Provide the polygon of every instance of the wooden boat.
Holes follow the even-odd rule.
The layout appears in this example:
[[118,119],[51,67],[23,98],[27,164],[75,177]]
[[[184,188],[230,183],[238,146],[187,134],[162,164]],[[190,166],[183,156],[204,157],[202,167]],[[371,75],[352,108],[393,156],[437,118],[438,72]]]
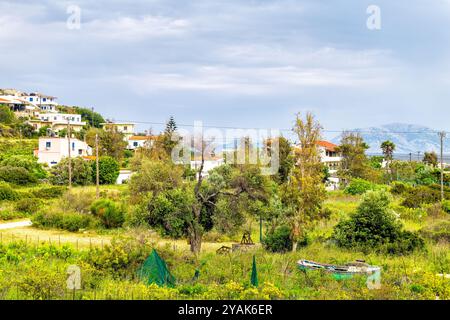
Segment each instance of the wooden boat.
[[355,275],[365,275],[369,276],[381,273],[381,267],[371,266],[362,261],[351,262],[341,266],[337,265],[326,264],[305,260],[299,260],[298,263],[299,268],[304,271],[309,270],[322,270],[326,272],[331,273],[337,279],[345,279],[353,277]]

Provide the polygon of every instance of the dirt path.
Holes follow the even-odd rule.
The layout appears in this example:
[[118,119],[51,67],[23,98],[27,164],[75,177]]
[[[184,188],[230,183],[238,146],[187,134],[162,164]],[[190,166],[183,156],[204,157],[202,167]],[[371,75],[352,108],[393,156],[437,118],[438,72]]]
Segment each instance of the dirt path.
[[32,225],[32,224],[31,220],[27,219],[28,220],[23,220],[19,221],[4,223],[0,223],[0,230],[12,229],[15,228],[28,227]]

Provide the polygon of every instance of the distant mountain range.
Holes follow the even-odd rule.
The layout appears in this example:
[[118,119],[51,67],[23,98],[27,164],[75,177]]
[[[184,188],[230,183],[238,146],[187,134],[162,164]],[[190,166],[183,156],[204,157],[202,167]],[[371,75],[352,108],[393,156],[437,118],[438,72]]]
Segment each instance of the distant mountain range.
[[[351,130],[360,132],[363,137],[365,142],[370,146],[368,153],[375,154],[381,153],[380,145],[386,140],[390,140],[396,144],[396,149],[395,153],[400,154],[407,154],[411,153],[416,154],[420,151],[422,153],[431,151],[440,152],[440,140],[436,131],[427,127],[418,125],[395,123],[378,127],[362,128]],[[444,153],[450,153],[450,136],[448,136],[445,142]],[[341,139],[341,135],[332,140],[334,143],[339,144]]]

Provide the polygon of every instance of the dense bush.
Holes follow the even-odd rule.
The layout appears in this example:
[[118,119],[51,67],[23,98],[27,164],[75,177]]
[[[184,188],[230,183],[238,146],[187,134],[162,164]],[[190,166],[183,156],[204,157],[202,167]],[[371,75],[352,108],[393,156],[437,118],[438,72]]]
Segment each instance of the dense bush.
[[68,211],[86,214],[90,213],[91,209],[91,206],[95,199],[95,193],[87,190],[77,189],[67,190],[63,195],[56,203],[61,211]]
[[101,199],[94,202],[91,207],[91,211],[95,216],[99,217],[103,224],[107,228],[114,228],[121,227],[125,220],[124,214],[121,208],[118,207],[113,201],[106,199]]
[[[293,243],[291,236],[291,229],[287,226],[278,226],[274,231],[267,234],[266,235],[263,241],[263,244],[266,250],[273,252],[277,252],[281,253],[285,252],[292,251]],[[304,239],[298,243],[298,248],[302,246],[307,245],[308,241],[307,237],[304,237]]]
[[27,213],[14,211],[0,209],[0,220],[10,220],[22,218],[27,217],[28,215]]
[[426,186],[417,186],[419,187],[412,188],[405,194],[405,198],[401,205],[410,208],[418,208],[425,204],[432,204],[440,201],[441,197],[439,191],[430,188]]
[[37,182],[37,180],[27,169],[20,167],[6,166],[2,166],[4,167],[0,167],[0,180],[10,183],[18,185],[25,185],[35,183]]
[[365,193],[370,190],[375,190],[377,186],[374,184],[366,180],[357,178],[358,179],[353,179],[345,190],[346,195],[347,194],[354,195],[361,195]]
[[402,182],[397,181],[392,183],[390,191],[393,195],[401,195],[405,193],[411,189],[411,186],[407,184]]
[[47,187],[43,187],[36,189],[31,190],[31,193],[34,197],[44,199],[49,199],[58,198],[62,196],[63,194],[67,189],[66,187],[58,186],[51,186]]
[[70,213],[63,213],[55,212],[49,211],[51,212],[39,212],[35,214],[32,218],[32,222],[36,227],[45,228],[56,228],[65,230],[73,232],[79,231],[81,229],[86,229],[95,224],[95,222],[92,216],[88,214]]
[[[108,156],[104,156],[99,158],[99,184],[115,184],[119,175],[120,167],[118,161],[113,158]],[[93,176],[92,181],[96,182],[96,161],[92,161],[92,172]]]
[[338,246],[348,248],[363,248],[367,250],[384,250],[391,253],[402,253],[409,252],[417,248],[422,248],[424,244],[422,240],[415,234],[409,232],[403,231],[400,223],[390,209],[391,198],[386,191],[371,191],[367,192],[357,210],[349,219],[340,221],[333,231],[332,239],[336,242]]
[[15,202],[14,206],[15,210],[15,211],[24,213],[29,214],[33,214],[37,212],[41,206],[42,202],[38,199],[32,198],[24,198]]
[[[71,159],[72,167],[72,185],[89,185],[92,181],[92,168],[91,164],[87,161],[80,157],[76,157]],[[51,173],[50,180],[52,184],[59,185],[68,185],[69,180],[68,173],[68,158],[64,158],[56,165],[51,169]]]
[[3,200],[15,200],[19,199],[19,197],[18,193],[11,188],[8,184],[0,181],[0,201]]
[[18,167],[26,169],[34,178],[39,179],[43,179],[47,177],[47,172],[43,169],[42,165],[37,162],[37,158],[32,156],[22,155],[10,155],[5,158],[0,162],[0,166],[5,166]]

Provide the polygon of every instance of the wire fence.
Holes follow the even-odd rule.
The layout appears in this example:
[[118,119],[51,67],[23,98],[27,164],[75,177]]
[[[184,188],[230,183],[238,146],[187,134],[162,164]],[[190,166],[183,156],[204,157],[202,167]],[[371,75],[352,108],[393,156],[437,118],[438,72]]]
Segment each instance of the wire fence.
[[37,246],[42,245],[52,245],[60,247],[64,245],[69,245],[73,246],[76,250],[95,248],[102,248],[107,245],[111,243],[110,239],[86,237],[80,237],[75,239],[66,235],[43,236],[43,235],[16,233],[9,232],[6,230],[1,232],[0,233],[0,244],[6,244],[16,242],[23,242],[28,245],[28,244]]

